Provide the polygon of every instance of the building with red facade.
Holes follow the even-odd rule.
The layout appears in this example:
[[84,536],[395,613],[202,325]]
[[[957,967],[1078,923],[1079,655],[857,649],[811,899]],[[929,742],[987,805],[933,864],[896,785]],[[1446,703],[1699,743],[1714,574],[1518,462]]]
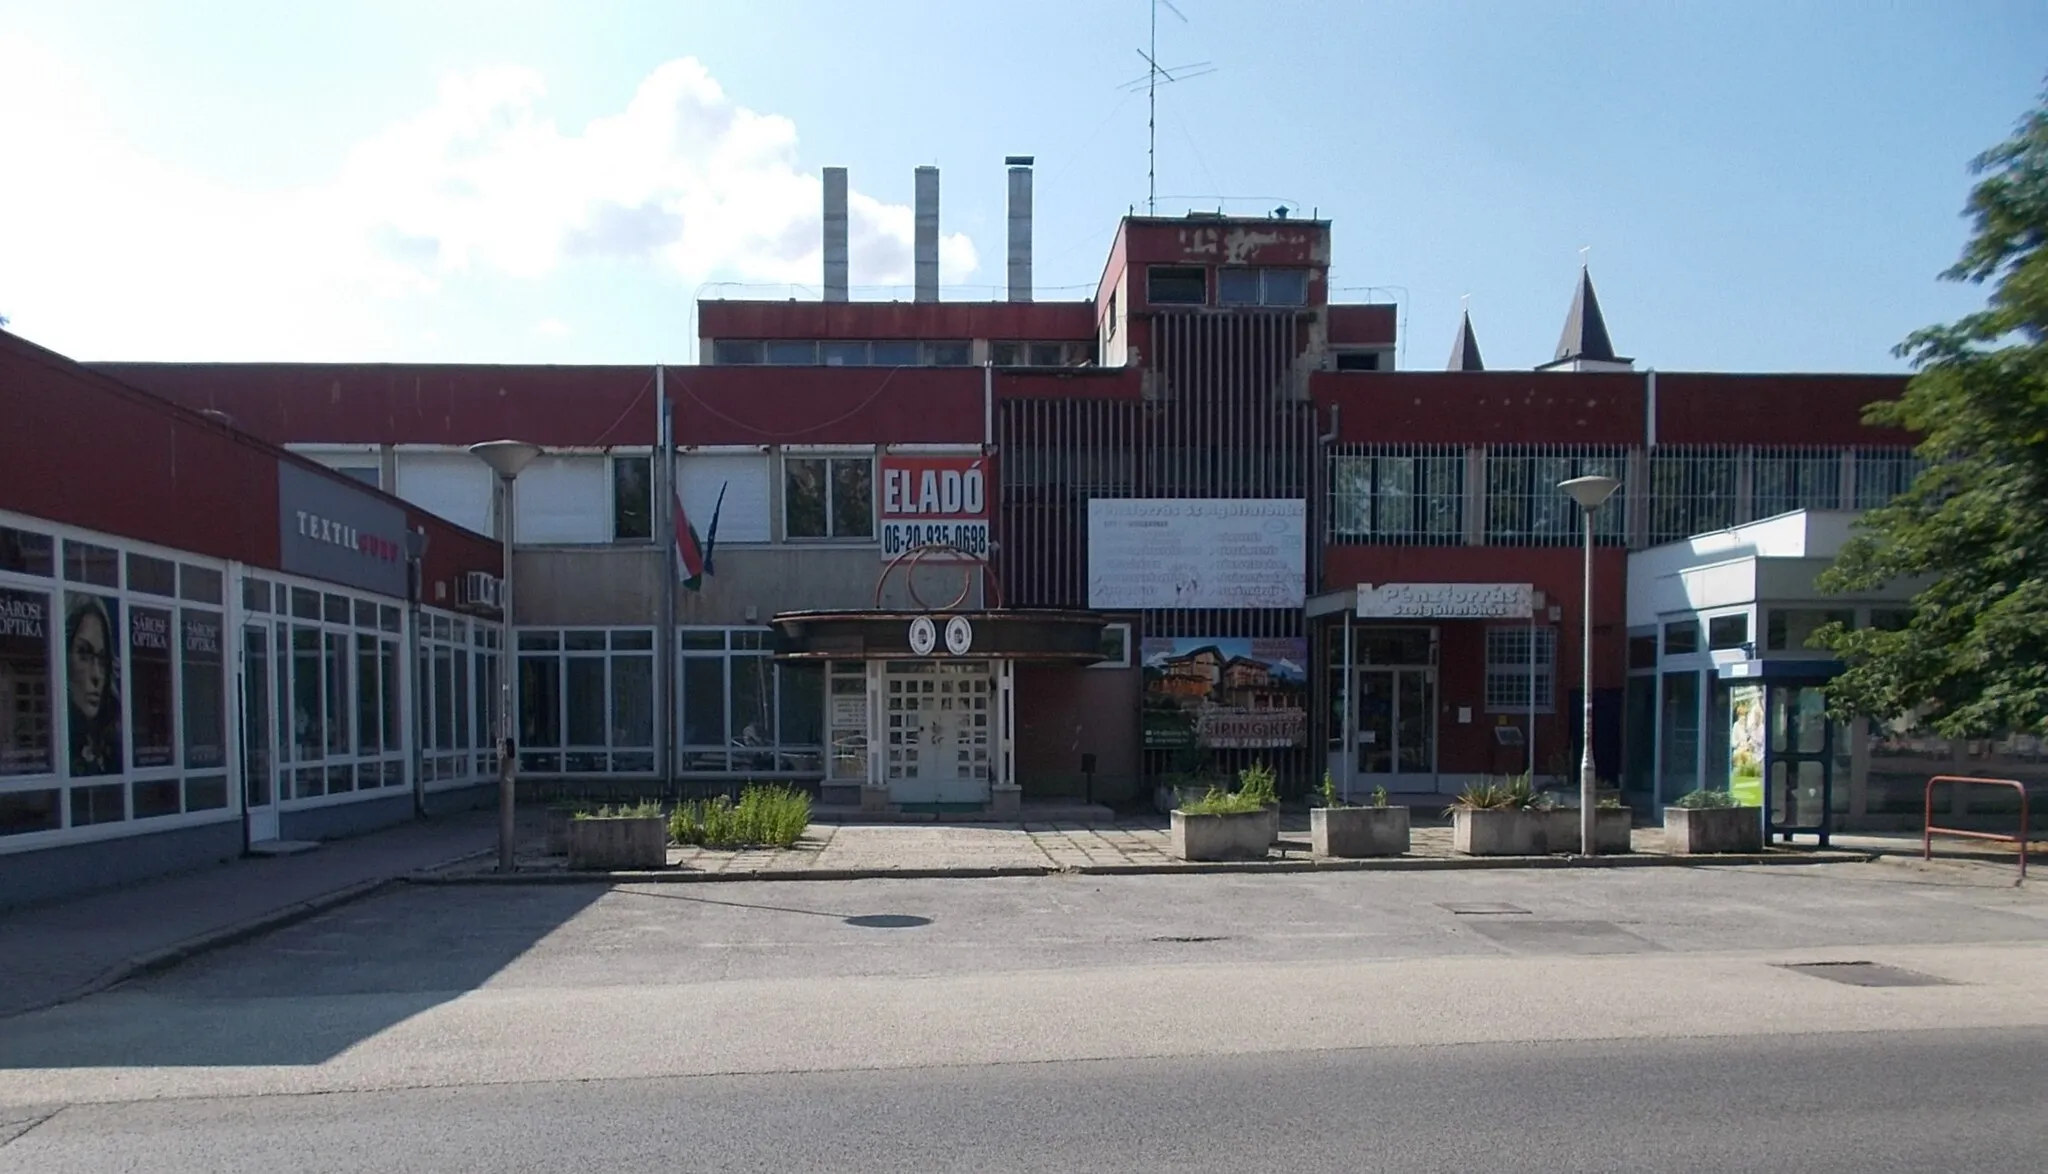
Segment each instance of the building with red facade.
[[[1296,793],[1331,775],[1343,790],[1441,796],[1487,774],[1574,775],[1580,698],[1591,687],[1598,772],[1643,802],[1710,779],[1722,662],[1770,660],[1752,637],[1773,619],[1752,601],[1741,640],[1666,664],[1662,612],[1636,614],[1627,587],[1633,554],[1797,511],[1851,511],[1884,502],[1914,475],[1912,437],[1862,424],[1863,407],[1903,389],[1898,376],[1658,373],[1615,354],[1589,275],[1581,274],[1556,354],[1538,370],[1485,370],[1471,321],[1457,324],[1447,371],[1395,371],[1395,307],[1329,302],[1330,223],[1293,217],[1125,217],[1092,299],[1044,302],[1031,296],[1028,215],[1012,217],[1009,297],[973,303],[938,298],[935,172],[919,176],[917,289],[911,302],[849,300],[843,174],[826,182],[824,293],[818,301],[714,300],[698,306],[700,365],[666,368],[283,364],[96,364],[92,378],[224,417],[236,428],[363,482],[456,533],[500,534],[506,509],[466,445],[505,435],[546,447],[514,487],[518,746],[528,776],[716,784],[773,776],[815,785],[828,809],[993,810],[1050,801],[1144,802],[1164,777],[1268,761]],[[1557,483],[1590,472],[1618,477],[1623,489],[1594,515],[1593,606],[1581,603],[1581,515]],[[669,541],[678,513],[712,553],[696,587],[680,583]],[[459,700],[489,688],[472,659],[425,687]],[[1028,210],[1029,164],[1016,164],[1011,192]],[[1575,654],[1591,629],[1591,681]]]

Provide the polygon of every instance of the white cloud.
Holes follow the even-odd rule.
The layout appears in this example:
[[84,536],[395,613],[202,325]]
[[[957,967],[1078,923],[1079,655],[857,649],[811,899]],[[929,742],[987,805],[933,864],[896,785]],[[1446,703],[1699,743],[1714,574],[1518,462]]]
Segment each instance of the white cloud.
[[[798,166],[797,130],[788,119],[735,104],[695,59],[670,60],[646,77],[623,109],[566,131],[547,113],[545,80],[529,69],[501,68],[447,80],[432,105],[358,143],[323,182],[304,189],[249,191],[172,167],[107,128],[93,113],[91,85],[19,43],[0,46],[0,109],[9,110],[19,179],[0,187],[0,308],[23,334],[95,358],[397,357],[414,349],[438,292],[452,279],[543,283],[567,266],[598,261],[643,265],[693,284],[707,280],[816,285],[820,271],[820,178]],[[912,210],[853,192],[849,200],[853,277],[861,285],[907,284],[911,278]],[[942,237],[941,275],[952,282],[975,271],[977,253],[965,234]],[[544,337],[566,335],[567,325],[550,317],[535,328]]]

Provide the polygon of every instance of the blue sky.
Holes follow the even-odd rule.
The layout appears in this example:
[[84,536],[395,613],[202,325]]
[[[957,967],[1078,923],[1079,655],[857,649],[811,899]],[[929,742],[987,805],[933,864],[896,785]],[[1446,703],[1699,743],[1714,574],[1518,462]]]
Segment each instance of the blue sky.
[[[907,296],[912,168],[941,166],[946,297],[990,296],[1002,280],[1005,154],[1037,156],[1036,274],[1041,298],[1092,289],[1119,214],[1145,200],[1145,101],[1117,88],[1143,72],[1147,0],[571,3],[536,0],[369,0],[327,5],[0,0],[0,91],[13,157],[0,190],[0,310],[19,334],[85,359],[692,362],[693,304],[700,295],[816,296],[818,168],[851,168],[856,297]],[[1161,15],[1161,62],[1213,62],[1217,72],[1160,91],[1158,141],[1162,213],[1200,206],[1262,213],[1280,201],[1333,219],[1339,297],[1401,302],[1405,368],[1441,368],[1466,294],[1489,365],[1526,368],[1551,357],[1584,245],[1618,349],[1659,370],[1897,371],[1890,349],[1909,330],[1974,308],[1982,292],[1935,281],[1963,243],[1969,157],[2004,137],[2048,75],[2048,6],[2022,0],[1693,2],[1176,0],[1187,21]]]

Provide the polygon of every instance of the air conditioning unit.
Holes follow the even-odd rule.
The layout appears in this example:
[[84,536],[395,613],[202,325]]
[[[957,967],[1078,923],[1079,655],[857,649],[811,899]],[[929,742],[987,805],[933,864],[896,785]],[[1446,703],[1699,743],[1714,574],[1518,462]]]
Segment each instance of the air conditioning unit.
[[502,580],[486,572],[466,572],[458,583],[458,605],[487,607],[502,610]]

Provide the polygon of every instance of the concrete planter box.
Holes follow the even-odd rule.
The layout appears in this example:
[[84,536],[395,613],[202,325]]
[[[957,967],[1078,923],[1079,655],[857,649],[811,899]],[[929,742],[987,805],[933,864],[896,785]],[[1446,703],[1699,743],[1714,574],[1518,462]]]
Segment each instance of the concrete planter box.
[[545,832],[544,853],[551,856],[567,854],[568,849],[569,826],[573,821],[573,813],[584,808],[574,805],[556,805],[548,808]]
[[1171,814],[1171,851],[1174,856],[1189,861],[1216,861],[1266,858],[1276,828],[1277,812],[1262,811],[1239,814],[1191,814],[1175,809]]
[[648,817],[580,819],[571,821],[568,830],[568,867],[572,870],[596,870],[600,871],[661,869],[665,867],[668,838],[667,820],[662,817]]
[[[1632,811],[1626,807],[1616,808],[1596,808],[1595,844],[1598,854],[1622,854],[1632,850]],[[1550,824],[1548,831],[1548,850],[1552,852],[1578,853],[1581,843],[1580,808],[1552,808],[1547,814]]]
[[1674,854],[1758,853],[1763,849],[1761,808],[1755,807],[1710,808],[1694,809],[1667,806],[1664,810],[1664,831],[1667,850]]
[[1168,813],[1204,798],[1217,784],[1205,783],[1160,784],[1155,787],[1154,808],[1162,813]]
[[1531,809],[1473,809],[1460,808],[1453,810],[1454,850],[1460,854],[1480,856],[1520,856],[1543,855],[1548,852],[1549,813]]
[[1410,847],[1410,809],[1404,806],[1380,807],[1312,808],[1310,812],[1312,847],[1315,855],[1324,857],[1355,858],[1404,855]]

